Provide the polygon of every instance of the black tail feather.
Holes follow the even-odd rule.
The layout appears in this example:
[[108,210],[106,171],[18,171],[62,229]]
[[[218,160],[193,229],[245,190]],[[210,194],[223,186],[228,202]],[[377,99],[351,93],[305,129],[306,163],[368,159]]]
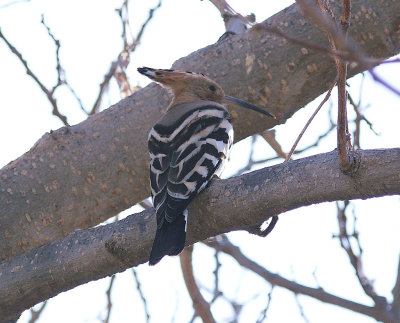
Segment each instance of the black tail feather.
[[157,230],[155,238],[153,244],[149,260],[149,265],[154,265],[158,263],[164,256],[169,255],[178,255],[184,249],[186,236],[186,221],[183,212],[175,221],[171,223],[166,221],[162,224],[161,228]]

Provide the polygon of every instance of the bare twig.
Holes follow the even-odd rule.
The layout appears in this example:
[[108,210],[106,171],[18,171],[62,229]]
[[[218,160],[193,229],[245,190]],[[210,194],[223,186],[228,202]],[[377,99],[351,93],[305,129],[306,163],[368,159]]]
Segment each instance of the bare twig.
[[214,277],[214,282],[215,280],[214,286],[213,297],[210,303],[211,304],[212,304],[216,301],[218,297],[222,295],[222,293],[219,289],[219,271],[222,265],[221,264],[219,258],[220,251],[215,249],[214,257],[215,259],[215,270],[213,271]]
[[279,142],[277,140],[275,135],[275,131],[273,128],[272,130],[268,130],[263,132],[259,134],[264,140],[268,142],[268,143],[271,147],[277,154],[278,156],[282,158],[286,158],[287,156],[287,154],[283,151],[281,146]]
[[[254,24],[255,19],[254,15],[252,15],[245,17],[236,11],[224,0],[209,0],[219,11],[224,21],[227,33],[240,34],[246,30],[246,26],[250,26]],[[241,21],[239,23],[235,22],[235,20]]]
[[92,108],[89,113],[89,115],[91,115],[95,114],[99,111],[101,102],[104,94],[107,90],[109,85],[109,83],[115,72],[117,67],[117,62],[115,61],[113,62],[112,62],[109,70],[104,77],[103,81],[100,85],[100,89],[98,95],[94,104]]
[[[339,226],[339,235],[340,243],[342,247],[346,252],[349,258],[350,262],[354,269],[357,277],[361,286],[366,294],[375,302],[376,306],[381,309],[385,309],[387,305],[387,301],[385,297],[379,296],[375,290],[374,286],[372,281],[367,278],[364,272],[362,261],[361,259],[362,251],[356,231],[350,236],[347,231],[347,224],[346,209],[349,205],[349,201],[345,201],[343,207],[340,207],[338,203],[336,203],[337,207],[338,220]],[[359,252],[358,254],[354,251],[350,241],[350,237],[354,238],[358,246]]]
[[258,319],[257,319],[256,323],[260,323],[265,322],[265,321],[267,317],[267,313],[269,309],[271,303],[273,290],[274,290],[274,285],[272,285],[270,290],[267,296],[267,303],[265,307],[260,314]]
[[[330,35],[336,44],[336,48],[331,47],[330,52],[335,58],[347,61],[353,61],[362,64],[371,64],[372,62],[369,58],[362,54],[362,51],[358,48],[357,43],[351,40],[347,36],[347,27],[342,28],[338,28],[337,21],[333,15],[332,11],[329,7],[329,3],[325,1],[316,3],[314,0],[296,0],[296,2],[300,7],[304,16],[311,20],[315,25],[325,32]],[[342,27],[346,23],[346,19],[350,20],[350,6],[344,3],[344,9],[349,12],[343,12],[342,21]],[[347,53],[344,55],[340,55],[340,53]],[[348,0],[344,0],[346,3]],[[317,3],[319,7],[318,9]]]
[[51,93],[54,94],[54,91],[61,85],[65,83],[65,74],[60,62],[59,53],[61,45],[59,40],[55,38],[55,37],[51,31],[50,27],[46,24],[44,19],[44,15],[42,14],[41,18],[41,22],[46,29],[51,39],[53,40],[56,47],[56,62],[57,78],[57,82],[55,86],[53,86]]
[[336,124],[332,123],[331,123],[329,127],[325,132],[318,136],[314,143],[313,143],[308,146],[304,147],[305,148],[295,150],[293,154],[299,154],[311,148],[316,147],[320,144],[321,140],[328,136],[335,128],[336,130]]
[[150,9],[147,19],[142,25],[136,37],[129,42],[128,39],[127,31],[130,30],[130,24],[128,16],[128,0],[124,0],[121,8],[117,10],[122,22],[122,37],[124,41],[123,49],[122,49],[117,58],[111,65],[108,72],[105,74],[103,82],[100,85],[100,89],[94,104],[88,115],[93,115],[99,111],[102,99],[109,86],[109,84],[113,76],[115,77],[120,88],[123,97],[127,96],[133,93],[125,72],[130,62],[130,55],[137,47],[140,42],[146,27],[153,17],[156,10],[161,7],[161,0],[159,2],[155,7]]
[[136,288],[138,292],[143,304],[146,317],[146,322],[149,322],[150,320],[150,316],[148,308],[147,301],[144,295],[141,287],[141,283],[138,277],[138,276],[137,272],[135,268],[132,268],[132,272],[134,279],[136,283]]
[[[346,89],[347,69],[347,62],[336,59],[336,64],[338,76],[338,111],[337,134],[337,138],[338,158],[340,167],[343,172],[348,173],[351,171],[353,164],[352,159],[349,158],[348,153],[350,138],[348,130],[347,109],[347,93]],[[344,40],[347,43],[347,35],[350,22],[350,0],[343,0],[343,12],[341,20],[341,23]],[[337,47],[343,50],[343,45],[340,38],[335,38],[331,33],[331,37],[334,38]]]
[[[343,0],[343,12],[341,20],[341,28],[338,27],[338,22],[331,9],[328,1],[318,0],[318,5],[320,9],[319,14],[314,8],[310,2],[302,0],[298,1],[306,15],[312,19],[315,24],[327,34],[332,51],[340,50],[343,51],[349,50],[346,46],[347,42],[347,33],[350,21],[350,0]],[[349,157],[347,151],[350,148],[349,141],[350,136],[348,132],[347,107],[346,108],[347,98],[346,86],[347,70],[347,61],[340,59],[336,56],[333,56],[337,71],[338,101],[337,143],[339,164],[342,171],[346,173],[350,172],[352,165],[352,161]]]
[[160,0],[158,4],[153,8],[150,9],[149,12],[148,16],[146,20],[142,25],[137,35],[136,36],[135,43],[135,47],[129,50],[132,52],[140,42],[143,35],[144,31],[148,24],[152,19],[156,10],[160,8],[162,3],[162,1]]
[[239,248],[234,245],[223,235],[220,235],[221,239],[205,242],[211,247],[218,249],[231,256],[243,267],[249,269],[263,278],[271,284],[285,288],[295,293],[309,296],[326,303],[333,304],[353,311],[359,313],[381,320],[387,319],[388,322],[395,322],[395,320],[391,314],[385,312],[383,313],[375,307],[371,307],[349,300],[336,296],[325,291],[321,288],[312,288],[287,279],[277,274],[271,272],[266,269],[244,255]]
[[110,318],[112,306],[111,295],[111,293],[113,285],[116,275],[112,275],[111,280],[110,278],[109,286],[106,292],[107,300],[107,315],[104,321],[102,322],[107,323],[108,323]]
[[68,82],[66,78],[66,74],[64,69],[61,64],[59,55],[60,53],[61,44],[59,40],[55,38],[55,37],[50,28],[45,22],[44,17],[42,14],[41,18],[41,22],[46,29],[50,38],[52,39],[56,47],[56,61],[57,79],[57,83],[53,86],[51,90],[51,93],[53,96],[55,91],[59,86],[64,85],[68,88],[73,96],[77,101],[82,111],[86,114],[87,114],[87,112],[83,106],[82,100],[80,98],[72,87]]
[[369,69],[368,71],[375,81],[379,83],[399,96],[400,96],[400,90],[397,89],[391,85],[383,79],[376,73],[374,69]]
[[370,129],[375,135],[379,136],[379,132],[378,134],[373,127],[373,124],[360,112],[361,108],[360,106],[361,102],[356,103],[350,94],[349,92],[347,97],[349,101],[349,102],[353,107],[356,114],[356,117],[354,121],[355,123],[355,128],[354,132],[353,137],[354,142],[353,143],[354,147],[361,148],[360,143],[361,122],[362,121],[363,121],[368,125]]
[[354,121],[355,125],[355,129],[353,133],[353,147],[357,148],[361,148],[360,143],[361,123],[363,116],[360,111],[361,97],[361,95],[358,103],[355,102],[349,92],[347,98],[349,102],[353,107],[356,114],[356,117]]
[[37,321],[42,313],[47,304],[48,300],[45,300],[41,305],[39,309],[38,310],[30,309],[31,319],[30,317],[29,323],[33,323]]
[[58,108],[57,102],[53,95],[53,91],[46,88],[46,87],[40,80],[33,72],[28,65],[27,61],[23,58],[22,54],[10,43],[0,30],[0,36],[6,44],[13,54],[17,55],[16,56],[24,66],[28,75],[31,76],[34,81],[35,81],[42,91],[47,97],[49,101],[53,108],[52,113],[56,116],[62,121],[64,125],[69,125],[66,116],[60,113],[59,109]]
[[297,145],[305,132],[312,121],[316,115],[320,110],[325,103],[329,98],[333,89],[333,87],[336,85],[338,78],[337,76],[334,81],[332,83],[327,93],[324,98],[309,119],[297,138],[286,158],[284,162],[288,162],[290,159],[297,146]]
[[192,262],[193,245],[185,249],[180,255],[180,261],[184,280],[190,296],[192,299],[194,309],[201,318],[205,323],[214,323],[215,321],[212,315],[209,304],[205,300],[202,295],[196,283],[193,271]]
[[300,316],[303,318],[304,322],[309,323],[309,321],[306,315],[305,314],[304,309],[299,299],[299,296],[296,292],[294,295],[296,303],[300,313]]

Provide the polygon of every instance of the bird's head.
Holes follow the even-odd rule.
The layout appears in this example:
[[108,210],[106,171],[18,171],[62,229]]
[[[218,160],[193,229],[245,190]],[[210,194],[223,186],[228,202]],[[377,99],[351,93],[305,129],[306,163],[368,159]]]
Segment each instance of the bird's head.
[[142,67],[137,69],[142,74],[157,82],[171,91],[174,97],[174,98],[170,107],[172,107],[182,103],[186,103],[201,100],[213,101],[218,103],[222,103],[225,94],[221,87],[215,82],[206,76],[202,74],[166,69],[155,69],[146,67]]
[[276,119],[272,114],[254,105],[242,100],[226,95],[221,87],[214,81],[203,74],[199,73],[189,72],[167,69],[155,69],[147,67],[138,67],[138,72],[157,82],[172,91],[173,99],[168,109],[172,108],[180,104],[195,102],[201,100],[217,102],[218,104],[231,103],[265,114]]

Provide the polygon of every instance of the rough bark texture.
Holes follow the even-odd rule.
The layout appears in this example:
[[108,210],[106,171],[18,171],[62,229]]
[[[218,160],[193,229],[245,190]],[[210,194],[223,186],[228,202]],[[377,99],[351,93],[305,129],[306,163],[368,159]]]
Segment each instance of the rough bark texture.
[[[87,228],[97,224],[149,196],[148,179],[148,155],[146,147],[148,131],[157,120],[168,103],[168,97],[160,87],[152,84],[142,90],[104,111],[73,127],[67,127],[45,134],[30,151],[0,170],[0,260],[17,255],[54,240],[65,236],[76,228]],[[256,30],[228,39],[195,52],[175,63],[174,68],[203,72],[218,81],[227,93],[266,107],[279,118],[279,123],[283,123],[300,108],[326,90],[336,73],[332,59],[319,52],[304,48],[277,36]],[[350,29],[350,35],[361,44],[366,53],[374,57],[389,57],[399,52],[400,38],[399,30],[400,16],[400,1],[353,0],[353,25]],[[277,27],[293,37],[319,44],[327,43],[324,35],[302,17],[294,4],[263,23]],[[266,118],[261,118],[256,114],[235,110],[233,114],[236,140],[272,127],[274,123]],[[350,76],[360,71],[350,68]]]
[[[202,194],[196,199],[189,209],[188,237],[187,245],[222,233],[251,227],[264,221],[267,217],[300,207],[327,201],[351,199],[363,199],[387,195],[400,194],[400,149],[379,150],[356,151],[360,165],[357,173],[353,178],[343,174],[338,166],[337,151],[314,156],[267,168],[226,180],[217,180]],[[146,262],[149,255],[156,226],[153,209],[132,215],[116,223],[73,232],[66,237],[0,263],[0,318],[14,315],[35,304],[88,281],[95,280]]]

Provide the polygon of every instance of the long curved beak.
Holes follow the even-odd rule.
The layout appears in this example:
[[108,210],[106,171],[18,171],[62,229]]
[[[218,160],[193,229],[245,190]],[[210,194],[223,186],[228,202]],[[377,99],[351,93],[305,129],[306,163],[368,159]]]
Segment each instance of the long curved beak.
[[225,95],[224,100],[235,104],[242,107],[258,112],[273,118],[276,119],[276,117],[272,114],[265,110],[246,101],[230,96]]

